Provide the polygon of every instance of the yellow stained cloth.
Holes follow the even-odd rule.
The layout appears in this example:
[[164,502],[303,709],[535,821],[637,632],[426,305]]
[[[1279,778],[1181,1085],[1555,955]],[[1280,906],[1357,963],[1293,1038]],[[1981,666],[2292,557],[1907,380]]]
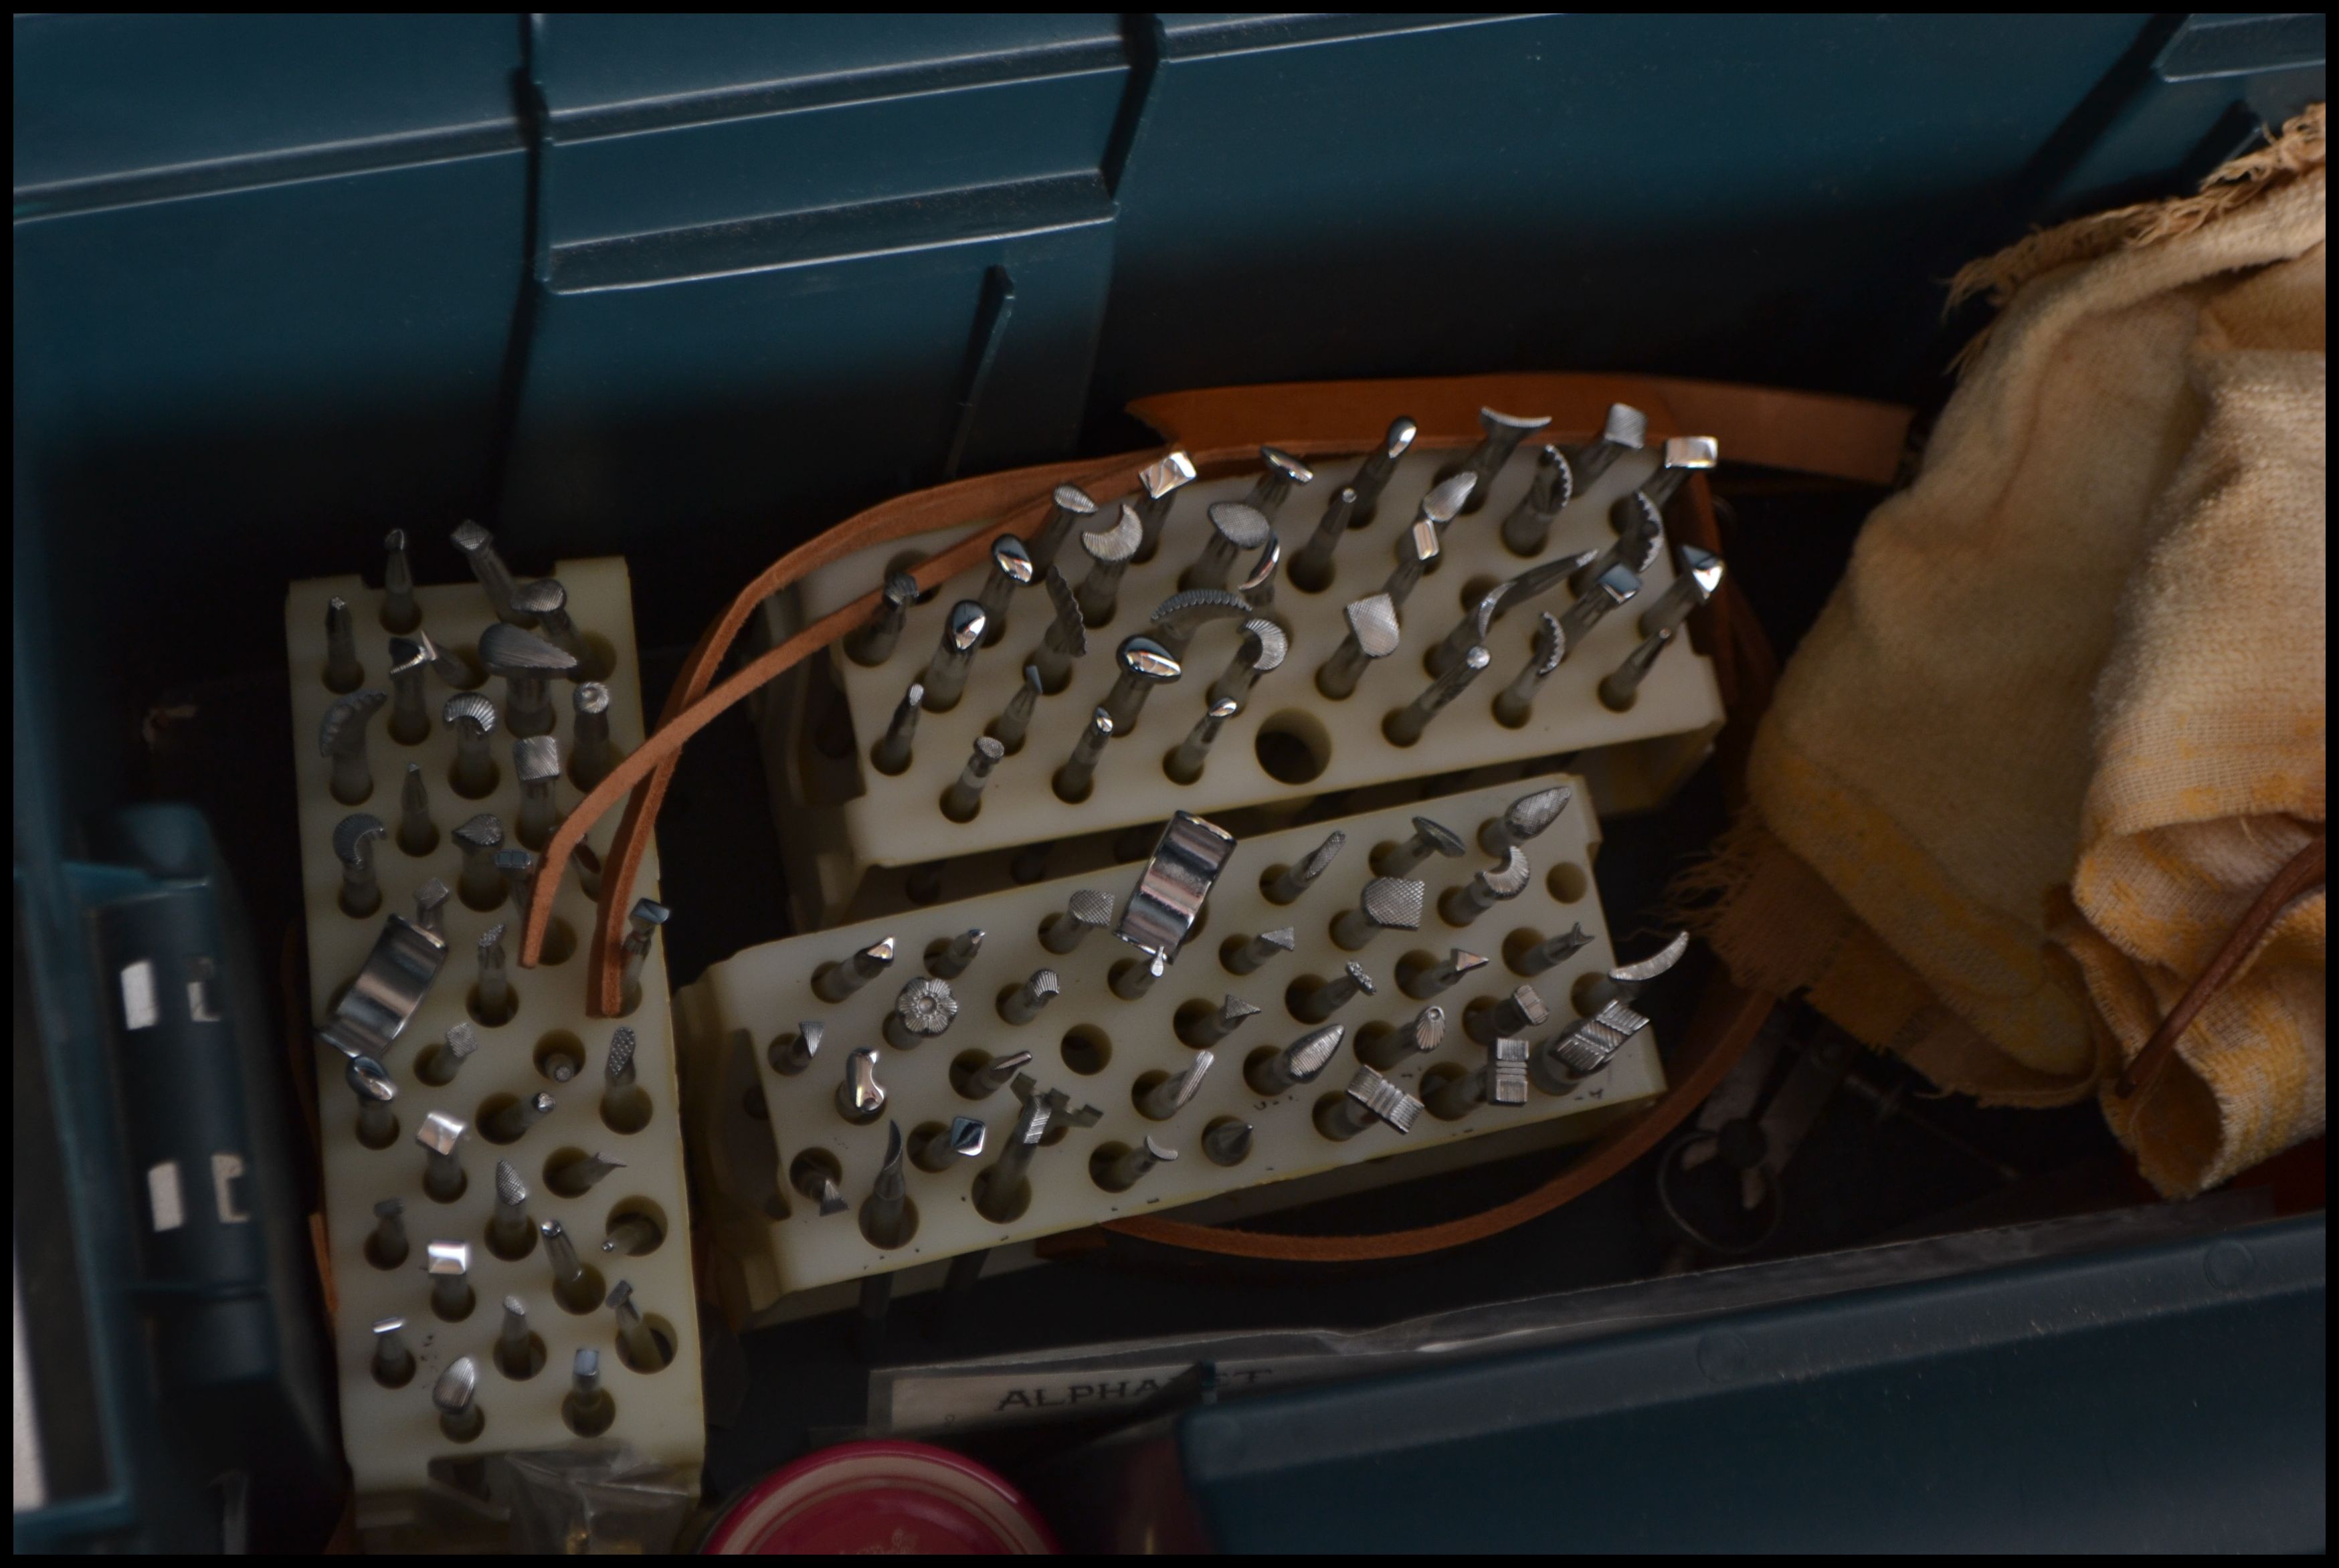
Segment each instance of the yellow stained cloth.
[[[1798,991],[1859,1037],[1900,1051],[1938,1082],[2006,1104],[2077,1099],[2136,1051],[2274,873],[2324,818],[2324,182],[2320,110],[2202,198],[2117,213],[2038,237],[1983,269],[2013,294],[1938,422],[1916,481],[1870,516],[1843,581],[1784,673],[1749,761],[1750,812],[1703,880],[1720,897],[1700,922],[1742,982]],[[2317,894],[2293,908],[2194,1027],[2149,1094],[2107,1110],[2150,1178],[2169,1193],[2198,1190],[2324,1127],[2323,898]]]

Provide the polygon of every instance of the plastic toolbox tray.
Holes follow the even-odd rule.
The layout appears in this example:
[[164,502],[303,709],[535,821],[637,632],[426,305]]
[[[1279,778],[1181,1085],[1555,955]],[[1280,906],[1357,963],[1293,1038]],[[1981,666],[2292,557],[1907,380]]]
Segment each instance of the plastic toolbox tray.
[[[56,1060],[95,1061],[111,1030],[64,865],[109,813],[158,791],[203,805],[272,952],[291,845],[242,775],[154,783],[136,719],[201,691],[209,727],[225,685],[279,671],[275,603],[286,579],[348,569],[333,516],[408,527],[482,514],[529,560],[588,549],[667,550],[689,565],[644,597],[652,642],[685,644],[705,615],[704,579],[742,577],[819,524],[942,472],[1011,465],[1111,444],[1129,398],[1163,388],[1479,365],[1615,366],[1907,398],[1929,396],[1944,353],[1938,280],[2036,224],[2178,191],[2324,92],[2321,15],[1155,17],[1053,24],[977,17],[955,28],[864,17],[20,15],[16,19],[15,827],[26,1014]],[[216,1546],[223,1525],[210,1475],[162,1459],[166,1434],[215,1455],[204,1399],[156,1381],[134,1322],[133,1260],[97,1240],[85,1269],[108,1464],[15,1515],[18,1545]],[[68,1148],[56,1196],[84,1238],[125,1237],[143,1222],[131,1179],[93,1136]],[[1386,111],[1423,82],[1466,82],[1435,125]],[[785,150],[839,124],[852,138],[810,187]],[[625,288],[574,284],[597,247],[647,262]],[[962,155],[996,123],[1021,131],[975,168]],[[775,475],[785,475],[792,523],[774,538]]]

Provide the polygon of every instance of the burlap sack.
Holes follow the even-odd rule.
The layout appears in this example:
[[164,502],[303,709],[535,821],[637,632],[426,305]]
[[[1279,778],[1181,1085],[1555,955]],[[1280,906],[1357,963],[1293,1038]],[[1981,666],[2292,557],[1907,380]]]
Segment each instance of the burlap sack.
[[[1701,925],[1743,983],[1797,991],[1861,1039],[1900,1052],[1939,1083],[2001,1103],[2057,1104],[2085,1095],[2137,1049],[2273,873],[2324,821],[2324,177],[2320,108],[2184,202],[2124,210],[2038,236],[1972,272],[2008,298],[1937,425],[1916,481],[1870,516],[1843,581],[1784,674],[1749,762],[1750,812],[1701,876]],[[2196,1191],[2324,1127],[2323,900],[2319,893],[2291,909],[2180,1045],[2179,1059],[2140,1100],[2107,1107],[2148,1176],[2166,1192]]]

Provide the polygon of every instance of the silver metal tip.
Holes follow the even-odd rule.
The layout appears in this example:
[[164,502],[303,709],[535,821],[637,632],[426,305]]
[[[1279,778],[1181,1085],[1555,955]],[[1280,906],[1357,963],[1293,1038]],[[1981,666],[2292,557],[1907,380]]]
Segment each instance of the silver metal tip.
[[1468,618],[1477,638],[1483,640],[1488,633],[1505,600],[1514,587],[1515,578],[1497,584],[1480,596],[1472,607]]
[[1384,657],[1396,650],[1401,634],[1396,603],[1385,593],[1378,593],[1347,605],[1344,614],[1362,652],[1369,658]]
[[514,755],[516,773],[522,783],[544,783],[558,779],[561,772],[559,742],[553,736],[548,735],[524,737],[514,742]]
[[936,1035],[946,1030],[958,1012],[960,1004],[948,982],[923,975],[909,981],[899,992],[893,1011],[904,1028],[922,1036]]
[[1410,819],[1416,833],[1436,853],[1448,858],[1458,856],[1466,853],[1467,845],[1461,836],[1436,821],[1422,815],[1416,815]]
[[1132,507],[1124,501],[1120,507],[1114,525],[1107,529],[1082,533],[1080,537],[1083,550],[1092,559],[1108,562],[1124,562],[1132,558],[1142,539],[1142,524]]
[[470,1408],[479,1383],[479,1372],[475,1359],[467,1356],[459,1357],[447,1366],[433,1385],[432,1400],[437,1408],[449,1414],[460,1414]]
[[1611,404],[1607,410],[1601,439],[1609,444],[1636,449],[1643,446],[1646,437],[1647,416],[1642,411],[1622,403]]
[[1021,584],[1027,585],[1033,580],[1035,573],[1028,549],[1021,539],[1012,535],[1002,535],[992,543],[992,556],[994,567]]
[[1209,620],[1223,618],[1252,619],[1256,613],[1253,606],[1239,593],[1225,588],[1192,588],[1174,593],[1158,605],[1150,618],[1154,625],[1170,626],[1174,630],[1190,630]]
[[973,600],[961,600],[953,605],[949,614],[944,639],[954,651],[965,653],[978,646],[987,625],[987,616],[980,604]]
[[1257,508],[1240,501],[1220,501],[1208,508],[1209,519],[1218,535],[1239,548],[1246,550],[1259,547],[1274,534],[1271,520]]
[[451,1153],[468,1129],[465,1122],[442,1111],[434,1110],[427,1113],[415,1136],[415,1141],[429,1150],[443,1155]]
[[1123,669],[1148,681],[1163,683],[1177,680],[1183,670],[1180,664],[1166,648],[1152,639],[1138,635],[1125,638],[1117,650],[1116,659]]
[[1059,624],[1071,629],[1078,638],[1077,645],[1071,650],[1076,657],[1085,652],[1084,621],[1079,607],[1076,592],[1060,569],[1052,565],[1047,568],[1042,580]]
[[1426,519],[1440,525],[1451,523],[1459,514],[1475,488],[1476,475],[1466,471],[1453,476],[1432,488],[1421,502],[1421,509]]
[[1319,1074],[1337,1052],[1345,1037],[1346,1025],[1333,1024],[1310,1031],[1293,1043],[1285,1053],[1286,1067],[1293,1076],[1305,1081]]
[[381,819],[370,814],[357,814],[342,818],[335,828],[332,837],[333,853],[345,865],[355,866],[360,863],[364,853],[363,846],[371,840],[386,836],[387,829]]
[[1259,652],[1250,660],[1250,667],[1260,675],[1278,669],[1288,656],[1289,642],[1284,628],[1272,620],[1260,617],[1247,622],[1243,630],[1258,643]]
[[1724,577],[1725,566],[1722,558],[1690,544],[1683,543],[1676,549],[1682,573],[1692,579],[1703,595],[1710,597],[1718,588]]
[[1533,644],[1535,671],[1539,676],[1547,676],[1554,671],[1564,656],[1565,640],[1564,632],[1556,616],[1547,611],[1540,615]]
[[1710,469],[1717,466],[1719,459],[1718,441],[1709,435],[1669,438],[1663,446],[1663,467],[1668,468]]
[[1527,858],[1520,848],[1515,844],[1509,847],[1503,865],[1480,872],[1489,889],[1500,897],[1508,898],[1523,891],[1531,878],[1531,871]]
[[457,693],[448,698],[442,707],[442,722],[451,726],[464,721],[475,725],[484,733],[492,734],[497,727],[498,716],[494,702],[482,693]]
[[1426,883],[1420,881],[1378,876],[1367,883],[1361,896],[1361,908],[1367,917],[1382,928],[1412,930],[1419,927],[1426,900]]
[[1270,446],[1262,446],[1259,449],[1262,461],[1265,466],[1296,484],[1302,485],[1311,483],[1315,476],[1312,470],[1296,457]]
[[1197,476],[1197,470],[1188,454],[1181,450],[1174,451],[1140,471],[1139,481],[1150,498],[1158,499],[1193,480]]
[[492,622],[481,634],[479,642],[479,656],[490,674],[499,676],[544,676],[565,673],[576,667],[577,657],[547,640],[504,621]]
[[1636,596],[1642,587],[1642,580],[1636,572],[1621,563],[1608,568],[1595,579],[1593,587],[1608,597],[1613,605],[1622,605]]
[[370,1057],[360,1056],[349,1060],[345,1071],[345,1080],[355,1091],[368,1099],[382,1103],[392,1103],[397,1098],[397,1087],[380,1062]]
[[1513,838],[1526,840],[1538,835],[1554,822],[1572,800],[1572,786],[1558,784],[1515,799],[1505,810],[1503,820],[1504,830]]
[[1265,588],[1277,574],[1281,561],[1282,547],[1278,537],[1270,533],[1251,569],[1234,587],[1234,592],[1247,599]]
[[512,603],[515,607],[539,616],[561,612],[567,606],[566,589],[557,579],[546,578],[521,585],[513,591]]
[[1415,559],[1425,564],[1437,557],[1442,548],[1438,524],[1435,520],[1425,518],[1409,526],[1402,541]]
[[1345,831],[1335,830],[1313,851],[1302,862],[1299,868],[1302,873],[1311,881],[1319,876],[1332,863],[1346,842]]
[[329,709],[320,729],[320,750],[326,754],[332,754],[342,745],[362,735],[364,724],[370,715],[389,703],[388,694],[376,689],[365,689],[340,697]]
[[1648,958],[1628,964],[1620,964],[1607,972],[1610,980],[1628,983],[1646,982],[1668,971],[1685,953],[1690,942],[1690,932],[1682,930],[1660,952]]

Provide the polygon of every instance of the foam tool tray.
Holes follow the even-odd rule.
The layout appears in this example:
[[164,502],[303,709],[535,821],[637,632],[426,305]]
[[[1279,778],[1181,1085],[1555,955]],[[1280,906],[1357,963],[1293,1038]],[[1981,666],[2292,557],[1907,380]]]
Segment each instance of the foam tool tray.
[[[1103,878],[1066,878],[753,948],[711,968],[675,1001],[693,1063],[753,1056],[754,1081],[727,1087],[769,1124],[764,1172],[722,1171],[721,1244],[739,1253],[748,1273],[787,1293],[1402,1154],[1433,1150],[1543,1122],[1561,1142],[1568,1121],[1660,1093],[1663,1074],[1650,1031],[1635,1033],[1605,1066],[1563,1095],[1531,1088],[1521,1104],[1479,1103],[1451,1120],[1422,1109],[1405,1135],[1378,1119],[1341,1141],[1318,1127],[1318,1102],[1344,1098],[1370,1025],[1406,1026],[1427,1004],[1444,1010],[1443,1043],[1397,1059],[1384,1076],[1406,1094],[1480,1070],[1493,1050],[1480,1016],[1531,983],[1549,1018],[1524,1032],[1537,1042],[1574,1021],[1584,986],[1614,962],[1589,863],[1597,830],[1577,779],[1548,777],[1265,834],[1236,845],[1202,907],[1201,923],[1159,979],[1135,1001],[1115,994],[1114,973],[1149,960],[1106,925],[1061,955],[1043,944],[1042,926],[1082,890],[1110,892],[1117,922],[1140,866]],[[1441,895],[1496,861],[1475,843],[1482,826],[1525,792],[1566,784],[1575,797],[1524,850],[1532,872],[1522,892],[1459,927],[1441,913]],[[1413,814],[1428,814],[1469,843],[1458,856],[1432,855],[1403,875],[1426,885],[1418,929],[1379,929],[1358,952],[1340,946],[1331,927],[1375,877],[1374,862],[1414,835]],[[976,1100],[962,1090],[970,1070],[1028,1050],[1028,1094],[1063,1100],[1029,1168],[1029,1203],[1003,1224],[979,1213],[974,1195],[1026,1109],[1012,1083]],[[864,1235],[864,1214],[896,1128],[914,1154],[962,1117],[982,1121],[982,1153],[941,1159],[938,1171],[904,1160],[910,1229],[887,1247]],[[906,990],[929,982],[931,956],[972,927],[985,932],[976,957],[949,981],[956,1017],[931,1039],[887,1026]],[[1253,1053],[1281,1049],[1327,1023],[1347,1026],[1337,1051],[1312,1080],[1268,1095],[1247,1081]],[[893,963],[839,1003],[817,994],[822,970],[889,938]],[[838,1100],[857,1048],[872,1050],[885,1104],[867,1121],[849,1120]],[[1302,863],[1336,831],[1345,839],[1327,871],[1288,904],[1271,902],[1267,886],[1283,868]],[[1300,993],[1357,962],[1377,989],[1315,1021]],[[1457,946],[1490,960],[1434,996],[1409,995],[1399,977],[1444,961]],[[1192,1068],[1201,1048],[1213,1058],[1197,1090],[1164,1120],[1143,1115],[1137,1098]],[[1005,1001],[1042,967],[1055,971],[1061,991],[1028,1022],[1005,1021]],[[1229,969],[1224,954],[1252,936],[1288,926],[1294,944],[1246,974]],[[1528,981],[1516,969],[1527,947],[1580,925],[1588,941]],[[1177,1153],[1114,1191],[1112,1160],[1150,1139]],[[1248,1155],[1230,1166],[1213,1162],[1204,1134],[1232,1120],[1252,1127]],[[1229,994],[1258,1008],[1213,1045],[1192,1044],[1195,1026],[1219,1013]],[[727,1139],[726,1107],[696,1102],[691,1112],[702,1158]],[[808,1066],[787,1072],[811,1024],[822,1040]],[[820,1202],[822,1176],[836,1184],[831,1202]]]
[[[1640,643],[1639,616],[1673,580],[1679,568],[1669,539],[1635,599],[1602,619],[1548,678],[1519,728],[1496,722],[1495,699],[1529,661],[1540,612],[1564,613],[1573,599],[1565,584],[1504,615],[1486,639],[1489,665],[1408,746],[1387,739],[1382,721],[1430,685],[1423,660],[1490,587],[1545,559],[1612,545],[1611,504],[1654,473],[1662,443],[1625,454],[1580,489],[1532,557],[1506,548],[1499,527],[1532,484],[1540,441],[1528,439],[1493,480],[1486,505],[1453,521],[1429,572],[1403,606],[1397,651],[1368,663],[1352,695],[1335,701],[1319,694],[1314,676],[1347,635],[1347,605],[1379,590],[1436,474],[1461,456],[1452,450],[1412,452],[1398,462],[1368,526],[1347,532],[1333,556],[1331,581],[1311,593],[1278,572],[1265,613],[1286,628],[1289,655],[1222,727],[1199,778],[1179,784],[1167,772],[1168,754],[1204,715],[1209,688],[1243,642],[1240,619],[1211,621],[1192,638],[1175,683],[1153,690],[1136,727],[1106,744],[1085,800],[1060,800],[1051,781],[1117,678],[1116,646],[1147,623],[1211,537],[1210,505],[1248,497],[1256,473],[1191,482],[1172,493],[1157,555],[1125,568],[1112,617],[1088,628],[1088,649],[1063,691],[1040,698],[1022,747],[995,764],[972,820],[951,821],[940,804],[990,723],[1008,704],[1052,613],[1038,585],[1012,595],[1007,635],[975,656],[961,702],[919,717],[911,766],[889,777],[870,756],[910,684],[925,672],[955,602],[975,597],[990,567],[960,575],[913,607],[890,657],[872,667],[831,650],[851,736],[833,715],[811,725],[789,704],[765,706],[766,754],[778,764],[784,823],[832,795],[837,827],[820,873],[827,912],[842,910],[869,867],[913,867],[1164,819],[1175,809],[1203,814],[1503,762],[1687,735],[1630,794],[1662,795],[1699,757],[1724,715],[1711,663],[1681,637],[1659,656],[1624,713],[1603,705],[1596,687]],[[941,549],[980,525],[850,557],[807,577],[798,589],[806,623],[853,600],[896,568]],[[1357,463],[1355,459],[1323,459],[1274,515],[1287,568]],[[1090,565],[1075,528],[1055,563],[1075,587]],[[1082,522],[1091,532],[1113,526],[1119,508],[1108,505]],[[1245,551],[1232,576],[1239,582],[1257,558]]]
[[[517,907],[471,908],[459,894],[444,903],[446,963],[385,1061],[397,1086],[395,1137],[380,1149],[361,1142],[343,1054],[321,1040],[315,1048],[343,1430],[364,1527],[406,1524],[433,1462],[585,1445],[562,1414],[576,1350],[595,1348],[616,1419],[595,1442],[619,1442],[695,1479],[705,1441],[681,1129],[662,942],[653,943],[641,976],[641,1001],[626,1018],[588,1019],[581,971],[592,907],[573,874],[558,895],[545,964],[532,971],[508,965],[518,1006],[508,1021],[489,1028],[474,1015],[478,938],[493,924],[517,922]],[[419,745],[399,745],[381,711],[368,726],[372,795],[354,806],[333,799],[319,728],[337,695],[325,684],[327,600],[338,595],[353,606],[365,687],[388,690],[381,592],[350,577],[297,582],[288,593],[287,621],[313,1020],[326,1021],[393,914],[413,918],[416,890],[434,877],[457,889],[463,860],[451,830],[478,813],[493,813],[510,833],[521,804],[509,737],[501,723],[491,741],[500,778],[486,795],[464,799],[450,784],[455,745],[439,711],[454,688],[430,677],[429,735]],[[627,573],[620,558],[559,562],[570,615],[602,668],[613,741],[621,751],[640,745],[644,731]],[[540,1237],[520,1257],[499,1257],[489,1236],[498,1159],[510,1160],[528,1186],[530,1221],[560,1220],[587,1265],[584,1287],[562,1300]],[[478,668],[477,645],[493,617],[482,589],[470,583],[416,589],[423,631]],[[364,920],[343,912],[335,825],[354,811],[376,814],[391,829],[374,847],[382,904]],[[478,1363],[484,1429],[468,1445],[444,1435],[431,1394],[441,1370],[464,1355]],[[460,1119],[465,1188],[451,1203],[425,1191],[426,1154],[415,1136],[434,1110]],[[432,1241],[469,1243],[471,1310],[457,1322],[438,1316],[425,1262]],[[671,1356],[662,1369],[641,1370],[622,1353],[606,1294],[622,1279]],[[400,797],[409,762],[420,764],[439,841],[430,853],[410,854],[399,844]],[[519,1297],[542,1353],[532,1376],[513,1377],[495,1355],[506,1296]],[[376,1379],[372,1324],[401,1317],[416,1371],[399,1387]],[[555,1107],[508,1146],[490,1141],[480,1122],[498,1107],[544,1091]],[[548,1173],[585,1152],[624,1162],[579,1197],[562,1197]],[[389,1267],[374,1254],[377,1202],[400,1199],[409,1253]],[[637,1039],[633,1090],[605,1097],[606,1056],[619,1025]],[[613,1219],[646,1218],[660,1238],[641,1255],[602,1247]],[[445,1085],[427,1081],[444,1063],[450,1028],[469,1021],[479,1044]],[[550,695],[565,762],[574,725],[569,683],[555,679]],[[554,799],[565,810],[580,797],[564,769]],[[505,681],[489,678],[475,688],[505,707]],[[652,850],[641,890],[656,897],[657,862]]]

